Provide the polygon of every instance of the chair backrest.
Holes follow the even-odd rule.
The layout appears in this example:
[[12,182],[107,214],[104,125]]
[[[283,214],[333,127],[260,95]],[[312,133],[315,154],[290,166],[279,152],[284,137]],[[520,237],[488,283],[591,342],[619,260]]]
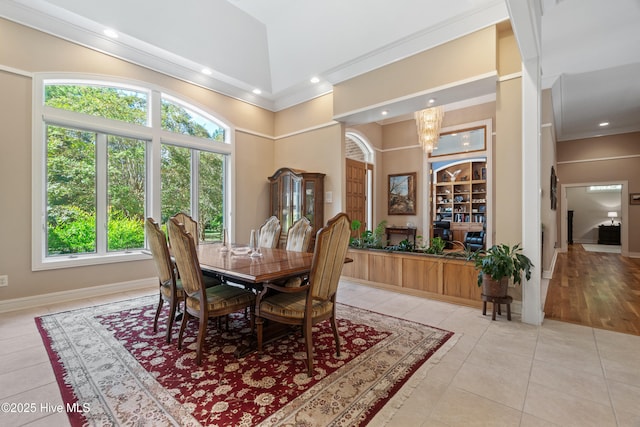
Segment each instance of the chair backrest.
[[280,238],[281,230],[281,225],[279,220],[276,216],[272,216],[266,220],[266,222],[259,228],[259,239],[258,246],[268,248],[276,248],[278,244]]
[[307,252],[311,241],[312,227],[308,218],[303,217],[296,221],[289,230],[287,235],[286,250],[290,251]]
[[181,223],[175,218],[170,218],[167,225],[170,239],[172,243],[172,250],[181,279],[184,290],[188,296],[193,296],[201,292],[201,298],[204,298],[204,290],[202,273],[200,267],[194,240],[191,235],[186,229],[183,223]]
[[181,212],[171,217],[176,219],[180,223],[184,224],[186,230],[191,234],[193,239],[196,246],[198,246],[199,242],[199,229],[198,222],[186,213]]
[[152,253],[159,279],[161,284],[165,285],[175,281],[175,274],[169,252],[166,235],[154,219],[149,217],[145,222],[145,228],[150,249]]
[[350,238],[350,220],[346,213],[339,213],[327,222],[327,225],[317,232],[311,270],[309,276],[309,282],[311,286],[310,294],[313,298],[326,300],[332,298],[336,293],[339,280],[345,260]]

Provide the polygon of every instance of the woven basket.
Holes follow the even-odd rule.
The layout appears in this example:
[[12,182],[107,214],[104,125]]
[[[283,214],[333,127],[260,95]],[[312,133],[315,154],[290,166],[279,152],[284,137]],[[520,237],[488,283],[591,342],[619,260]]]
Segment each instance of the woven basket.
[[496,297],[506,297],[508,289],[509,277],[504,277],[499,281],[493,280],[489,274],[483,274],[482,287],[482,294],[487,296]]

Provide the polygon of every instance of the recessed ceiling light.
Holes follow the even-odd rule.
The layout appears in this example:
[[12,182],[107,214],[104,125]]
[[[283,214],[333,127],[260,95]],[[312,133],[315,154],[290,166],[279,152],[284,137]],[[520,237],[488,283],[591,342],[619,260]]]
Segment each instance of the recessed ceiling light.
[[383,115],[388,115],[388,111],[386,110],[384,110],[380,113]]
[[609,125],[611,123],[607,122],[602,122],[598,125],[601,127],[604,127]]
[[200,71],[204,74],[207,75],[212,75],[212,71],[208,68],[204,68]]
[[436,100],[433,98],[432,98],[428,100],[428,104],[432,104],[435,103]]
[[102,32],[108,37],[113,38],[115,39],[118,38],[118,34],[115,30],[111,29],[106,29]]
[[319,83],[320,79],[317,77],[315,76],[310,79],[310,82],[314,84]]
[[254,88],[252,92],[257,95],[261,94],[263,92],[260,89],[256,88],[255,90]]

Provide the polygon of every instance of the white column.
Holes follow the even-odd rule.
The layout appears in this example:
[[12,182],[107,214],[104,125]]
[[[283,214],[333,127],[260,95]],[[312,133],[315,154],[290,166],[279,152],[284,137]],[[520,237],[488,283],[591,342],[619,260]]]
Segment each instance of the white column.
[[522,88],[522,125],[522,173],[523,191],[522,222],[524,254],[529,257],[534,265],[530,281],[523,280],[522,299],[522,321],[529,324],[540,325],[543,319],[543,308],[541,304],[541,281],[542,265],[541,242],[541,179],[540,166],[541,162],[540,123],[541,108],[540,95],[540,72],[539,59],[537,57],[523,61]]

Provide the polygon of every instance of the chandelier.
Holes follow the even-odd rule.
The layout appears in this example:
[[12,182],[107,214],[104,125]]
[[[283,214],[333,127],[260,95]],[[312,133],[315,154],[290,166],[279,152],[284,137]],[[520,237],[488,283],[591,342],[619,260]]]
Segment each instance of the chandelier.
[[444,114],[442,107],[438,106],[419,111],[415,113],[416,122],[419,141],[423,150],[427,155],[432,152],[437,145],[441,126]]

